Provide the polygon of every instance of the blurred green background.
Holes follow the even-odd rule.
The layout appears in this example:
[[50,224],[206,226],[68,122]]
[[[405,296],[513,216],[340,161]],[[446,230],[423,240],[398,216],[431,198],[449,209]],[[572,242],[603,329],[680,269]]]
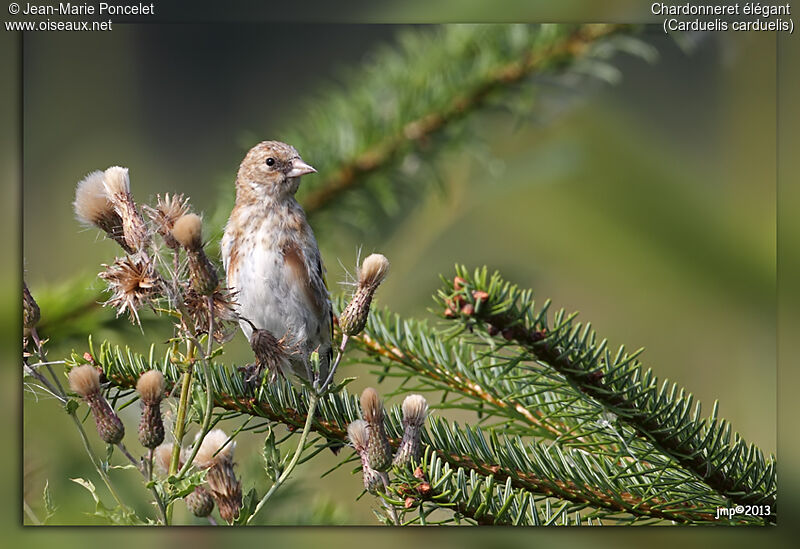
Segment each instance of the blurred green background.
[[[331,282],[344,278],[341,265],[353,266],[357,247],[386,254],[392,262],[391,276],[379,294],[379,302],[405,315],[426,316],[440,273],[451,273],[453,263],[486,264],[559,306],[577,310],[614,344],[647,348],[643,362],[693,392],[707,409],[719,398],[722,413],[744,437],[771,453],[776,449],[775,286],[775,81],[775,39],[769,34],[707,35],[689,55],[669,38],[652,31],[644,37],[661,53],[656,65],[625,57],[615,61],[624,78],[617,86],[597,85],[542,118],[518,125],[503,115],[485,115],[481,125],[487,154],[450,155],[443,160],[446,192],[424,195],[389,237],[353,239],[328,226],[316,229]],[[287,24],[264,31],[263,26],[154,25],[121,28],[108,35],[29,35],[25,41],[23,253],[26,278],[35,296],[77,276],[96,272],[117,250],[74,222],[71,205],[75,183],[89,171],[118,163],[130,167],[134,194],[141,203],[160,192],[186,192],[197,209],[213,215],[221,188],[231,188],[238,162],[249,147],[261,139],[276,138],[304,108],[303,100],[343,81],[377,44],[391,44],[398,29],[392,26]],[[69,477],[92,475],[68,418],[51,402],[24,396],[24,495],[35,509],[46,480],[60,509],[53,523],[86,523],[91,500]],[[346,466],[320,482],[316,476],[336,462],[327,454],[302,468],[287,498],[273,502],[265,516],[270,523],[293,524],[315,522],[374,524],[369,497],[354,503],[361,484]],[[240,441],[238,457],[246,488],[255,481],[263,492],[257,441]],[[240,336],[225,353],[229,361],[247,361],[247,345]],[[132,473],[127,489],[140,510],[146,509],[145,493]],[[84,346],[83,340],[52,342],[51,357]],[[139,347],[149,339],[129,330],[116,339]],[[353,367],[343,374],[361,374],[358,389],[375,381]],[[274,74],[291,74],[290,82],[275,82]],[[314,151],[299,151],[313,165]]]

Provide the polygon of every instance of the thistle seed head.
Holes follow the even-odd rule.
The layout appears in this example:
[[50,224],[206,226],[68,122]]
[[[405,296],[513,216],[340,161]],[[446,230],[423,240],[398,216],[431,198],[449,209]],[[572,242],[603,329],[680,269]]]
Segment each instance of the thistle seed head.
[[419,427],[424,423],[428,410],[428,405],[426,400],[422,395],[412,394],[405,398],[402,405],[403,417],[403,425]]
[[151,263],[140,257],[127,256],[118,259],[103,272],[99,274],[100,278],[106,281],[112,296],[103,304],[117,308],[117,317],[127,310],[133,322],[139,323],[138,310],[159,294],[160,280]]
[[[227,288],[218,287],[211,296],[214,319],[214,339],[221,343],[229,340],[238,328],[239,317],[234,304],[234,293]],[[195,289],[190,287],[186,291],[184,303],[195,325],[201,329],[208,326],[209,310],[209,304],[207,296],[198,293]]]
[[124,435],[124,427],[118,416],[100,392],[100,375],[93,365],[85,364],[71,369],[68,376],[70,388],[82,398],[88,404],[95,419],[97,431],[101,439],[110,444],[115,444],[121,441]]
[[40,308],[32,296],[25,282],[23,280],[23,327],[25,332],[28,332],[37,325],[40,319]]
[[155,468],[160,474],[165,475],[168,473],[171,461],[174,444],[172,443],[162,443],[155,448],[153,454],[153,460]]
[[372,254],[364,260],[359,271],[359,278],[355,294],[342,313],[339,318],[339,323],[343,333],[347,335],[356,335],[364,329],[367,321],[372,299],[376,290],[385,278],[388,272],[389,264],[388,260],[382,254]]
[[233,462],[224,461],[217,463],[209,469],[206,478],[211,494],[217,505],[222,518],[231,524],[239,515],[240,510],[242,506],[242,494],[241,483],[236,477],[233,468]]
[[133,252],[124,238],[123,223],[122,219],[115,209],[114,204],[109,198],[104,185],[104,173],[100,171],[94,171],[89,174],[77,184],[75,199],[73,205],[76,216],[81,223],[88,226],[94,226],[100,229],[122,246],[126,252]]
[[84,398],[100,393],[100,377],[99,373],[95,367],[89,364],[85,364],[71,369],[68,375],[69,385],[72,391]]
[[106,191],[109,196],[130,194],[130,189],[129,170],[126,168],[118,166],[112,166],[105,170],[103,177],[103,185]]
[[388,273],[389,267],[389,263],[386,257],[381,254],[372,254],[365,258],[359,271],[359,279],[358,284],[359,288],[363,287],[376,289],[383,281]]
[[206,517],[210,515],[214,507],[214,501],[208,490],[203,486],[197,486],[194,491],[185,497],[185,503],[192,514],[198,517]]
[[157,370],[149,370],[141,375],[137,383],[136,389],[145,405],[154,405],[160,403],[164,395],[165,381],[163,374]]
[[142,250],[149,241],[148,233],[142,217],[137,210],[130,192],[130,183],[128,169],[116,165],[107,169],[103,175],[103,185],[107,197],[113,205],[115,210],[122,222],[122,233],[129,249],[137,251]]
[[182,194],[173,194],[167,193],[162,197],[159,193],[155,207],[145,206],[143,208],[152,221],[167,246],[172,249],[176,249],[180,246],[173,236],[171,232],[177,219],[189,212],[189,200]]
[[207,433],[194,459],[194,463],[200,467],[207,468],[214,466],[216,464],[224,462],[233,463],[233,454],[236,444],[234,441],[228,441],[228,437],[226,433],[220,429],[214,429]]
[[421,429],[427,415],[428,407],[426,400],[420,395],[414,394],[406,397],[402,405],[403,417],[404,434],[395,456],[393,464],[397,466],[404,466],[414,460],[420,459],[420,445]]
[[172,235],[179,244],[189,251],[194,251],[202,249],[202,220],[197,214],[189,213],[182,216],[175,221],[172,231]]
[[362,414],[368,425],[367,431],[368,435],[367,451],[368,465],[373,469],[380,472],[386,472],[392,465],[392,454],[383,423],[384,413],[383,404],[376,390],[372,388],[367,388],[362,393],[361,398]]
[[292,370],[289,358],[291,353],[286,344],[286,338],[277,339],[272,333],[267,330],[259,329],[254,329],[250,339],[250,345],[254,352],[256,359],[256,365],[259,372],[268,371],[271,379],[275,379],[278,374],[288,377]]
[[358,419],[360,420],[355,420],[349,424],[347,430],[348,434],[348,438],[356,452],[360,454],[366,451],[368,440],[368,425],[366,421]]
[[383,421],[383,404],[377,392],[374,388],[368,387],[362,393],[360,400],[364,419],[370,424]]

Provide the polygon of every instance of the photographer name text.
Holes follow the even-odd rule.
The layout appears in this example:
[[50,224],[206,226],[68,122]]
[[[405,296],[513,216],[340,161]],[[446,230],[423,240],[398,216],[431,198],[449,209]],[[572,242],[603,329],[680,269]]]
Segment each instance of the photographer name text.
[[35,4],[29,3],[25,4],[20,12],[21,15],[155,15],[154,3],[147,4],[143,3],[127,5],[115,4],[101,2],[97,4],[81,3],[71,3],[60,3],[53,5]]

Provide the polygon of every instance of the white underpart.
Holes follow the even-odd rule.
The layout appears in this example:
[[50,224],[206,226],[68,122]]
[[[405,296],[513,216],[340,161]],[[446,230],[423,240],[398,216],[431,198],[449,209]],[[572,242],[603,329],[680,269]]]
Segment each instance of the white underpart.
[[[250,215],[246,219],[250,220],[244,232],[239,248],[238,269],[232,273],[229,267],[230,251],[233,244],[232,236],[227,230],[223,238],[221,249],[229,287],[234,290],[239,314],[254,324],[257,328],[269,330],[277,339],[288,335],[288,345],[297,345],[302,355],[292,362],[296,372],[305,375],[305,364],[311,352],[321,346],[329,347],[328,327],[320,325],[323,320],[314,314],[315,308],[308,301],[307,293],[295,277],[293,271],[285,265],[283,254],[276,243],[284,241],[285,234],[281,227],[272,227],[266,233],[258,222],[251,221],[257,217]],[[243,321],[239,323],[248,340],[253,332],[249,323]],[[317,245],[313,240],[304,247]],[[319,348],[321,356],[326,349]]]

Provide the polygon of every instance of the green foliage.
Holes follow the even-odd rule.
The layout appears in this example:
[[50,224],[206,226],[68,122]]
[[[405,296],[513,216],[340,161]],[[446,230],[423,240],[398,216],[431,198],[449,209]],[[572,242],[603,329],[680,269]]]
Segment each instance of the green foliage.
[[[562,361],[591,360],[592,371],[603,368],[602,380],[629,371],[633,385],[605,385],[609,392],[616,390],[633,398],[640,386],[634,381],[653,376],[633,373],[642,368],[633,355],[609,353],[604,342],[590,348],[574,346],[598,339],[561,310],[553,315],[551,328],[546,312],[550,306],[535,310],[531,291],[522,291],[481,269],[472,276],[460,267],[457,291],[449,281],[439,295],[440,306],[451,308],[455,302],[473,305],[471,313],[458,316],[459,329],[432,329],[425,323],[406,321],[386,312],[371,315],[365,334],[354,341],[366,353],[363,359],[380,367],[382,375],[403,377],[399,391],[447,391],[437,409],[464,409],[483,414],[477,426],[449,424],[441,418],[431,417],[423,442],[430,493],[420,494],[414,521],[425,522],[434,508],[453,512],[448,519],[505,524],[539,524],[609,520],[619,523],[648,523],[661,520],[695,524],[715,521],[715,509],[737,500],[692,469],[659,440],[665,429],[646,434],[637,429],[623,409],[607,405],[547,361],[552,356],[534,355],[513,336],[534,333],[536,353],[551,341],[560,348],[552,357]],[[304,423],[310,395],[307,388],[280,379],[255,390],[244,385],[239,371],[216,363],[210,371],[215,405],[225,410],[219,418],[245,413],[298,428]],[[143,371],[154,368],[163,371],[169,386],[179,380],[180,372],[169,363],[103,344],[95,360],[121,392],[133,385]],[[311,427],[320,437],[319,449],[345,440],[347,424],[360,417],[357,399],[343,391],[326,394],[320,401]],[[750,461],[735,460],[737,448],[717,440],[712,458],[723,462],[725,478],[761,478],[763,489],[732,495],[747,501],[770,501],[774,496],[774,461],[758,468],[763,459],[752,445]],[[701,421],[697,414],[681,414],[668,439],[685,440],[683,433],[719,432],[717,415]],[[391,444],[396,447],[403,433],[401,411],[396,406],[387,410],[386,427]],[[398,473],[387,501],[404,509],[408,475]],[[264,444],[265,465],[277,476],[275,466],[281,462],[270,430]],[[672,410],[686,399],[674,391],[660,391],[659,404]],[[489,335],[489,322],[504,321],[505,339]],[[739,516],[735,522],[762,523],[764,519]],[[568,375],[579,366],[563,367]],[[555,512],[548,506],[558,500]]]
[[139,518],[133,510],[121,504],[112,508],[105,505],[97,493],[95,486],[91,481],[81,478],[73,478],[72,481],[86,489],[90,494],[95,502],[95,509],[93,516],[111,524],[129,526],[146,524],[146,522]]

